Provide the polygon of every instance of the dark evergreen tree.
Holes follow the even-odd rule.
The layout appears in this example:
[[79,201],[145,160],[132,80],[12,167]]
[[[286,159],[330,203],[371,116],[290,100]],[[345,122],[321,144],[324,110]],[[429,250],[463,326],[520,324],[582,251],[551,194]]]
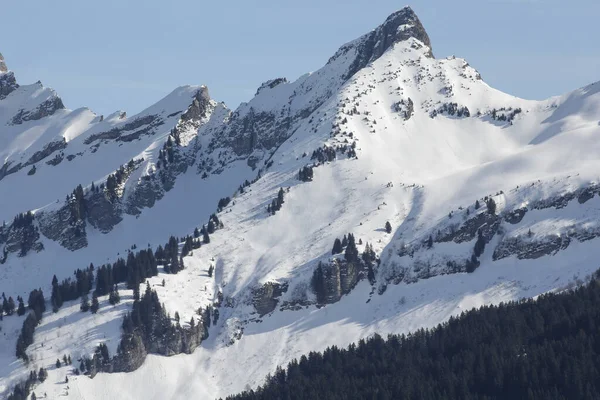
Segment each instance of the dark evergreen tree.
[[207,225],[207,229],[206,229],[209,234],[213,234],[215,231],[215,225],[212,219],[210,219]]
[[18,316],[22,316],[24,315],[26,311],[23,299],[22,299],[19,295],[17,299],[18,301],[18,305],[17,314]]
[[90,308],[89,299],[87,295],[88,294],[84,294],[81,300],[80,306],[80,310],[83,312],[85,312],[89,311]]
[[96,314],[99,309],[99,304],[98,297],[96,293],[94,293],[92,297],[92,302],[90,308],[90,310],[92,314]]
[[47,370],[42,367],[41,367],[38,373],[38,377],[39,381],[43,383],[47,378],[48,374],[47,375]]
[[336,237],[332,250],[332,255],[339,254],[343,252],[343,247],[341,241],[337,238]]
[[433,239],[431,235],[430,235],[427,241],[427,248],[431,249],[433,246]]
[[496,211],[496,204],[494,200],[490,197],[487,201],[486,204],[488,213],[494,215],[495,215]]
[[345,255],[345,260],[348,262],[357,262],[359,253],[358,252],[353,234],[348,234],[348,245],[346,246]]
[[315,294],[317,299],[317,303],[322,304],[326,303],[326,290],[324,272],[324,266],[320,261],[317,267],[313,272],[313,275],[311,280],[311,284],[313,291]]
[[392,227],[389,221],[387,221],[385,225],[385,230],[389,235],[392,231]]
[[209,267],[208,272],[208,276],[211,277],[213,276],[214,268],[215,267],[211,264]]
[[478,231],[478,237],[474,247],[474,253],[475,257],[479,258],[483,253],[485,248],[486,242],[482,232],[480,228]]

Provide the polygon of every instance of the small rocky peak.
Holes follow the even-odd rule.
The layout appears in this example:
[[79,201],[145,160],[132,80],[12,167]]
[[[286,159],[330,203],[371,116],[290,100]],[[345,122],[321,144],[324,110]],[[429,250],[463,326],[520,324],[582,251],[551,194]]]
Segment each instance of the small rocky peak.
[[380,43],[379,50],[381,54],[395,43],[405,41],[412,37],[420,41],[431,49],[431,43],[428,34],[417,16],[411,8],[407,6],[402,9],[391,14],[375,31],[377,38]]
[[400,10],[393,13],[382,24],[372,31],[358,39],[343,46],[338,51],[329,62],[346,53],[352,48],[356,48],[356,58],[344,76],[347,80],[358,71],[379,58],[390,48],[395,44],[406,41],[412,38],[416,39],[423,43],[429,50],[424,54],[428,57],[433,57],[431,50],[431,45],[429,37],[418,17],[410,7],[405,7]]
[[288,82],[288,80],[284,77],[280,78],[278,78],[269,80],[261,84],[261,85],[257,90],[256,94],[254,95],[256,96],[263,91],[267,89],[271,89],[281,84],[289,83]]
[[181,116],[181,121],[199,120],[200,118],[205,117],[210,105],[210,97],[209,92],[207,87],[203,85],[195,94],[194,99],[192,103],[188,108],[186,112]]
[[4,61],[4,58],[0,52],[0,100],[4,99],[7,96],[19,87],[18,83],[17,83],[13,72],[9,71]]
[[0,55],[0,73],[4,73],[8,72],[8,69],[6,65],[5,60],[1,52]]

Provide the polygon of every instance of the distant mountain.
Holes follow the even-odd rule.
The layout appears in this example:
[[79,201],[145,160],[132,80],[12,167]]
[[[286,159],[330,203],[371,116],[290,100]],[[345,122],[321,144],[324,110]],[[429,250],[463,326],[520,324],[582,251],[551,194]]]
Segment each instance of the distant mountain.
[[[137,115],[129,117],[121,110],[105,117],[86,109],[67,110],[57,93],[41,84],[21,85],[0,57],[0,219],[0,290],[8,298],[28,300],[31,290],[42,288],[47,307],[27,349],[28,365],[14,356],[25,315],[6,315],[0,325],[0,390],[7,393],[33,369],[47,368],[48,380],[33,387],[34,392],[77,399],[138,398],[215,398],[260,385],[268,373],[309,351],[344,345],[373,334],[404,333],[435,325],[472,307],[537,295],[581,283],[596,268],[599,206],[600,83],[543,101],[522,100],[491,88],[465,60],[454,57],[435,59],[429,37],[414,12],[408,6],[390,15],[378,28],[342,46],[321,69],[292,81],[279,77],[261,84],[254,98],[233,111],[209,96],[206,86],[183,86]],[[56,368],[56,359],[65,356],[94,363],[87,369],[95,379],[73,375],[80,362]],[[80,312],[82,293],[91,300],[98,293],[98,313]],[[116,283],[121,303],[108,304]],[[67,299],[58,305],[56,292]]]

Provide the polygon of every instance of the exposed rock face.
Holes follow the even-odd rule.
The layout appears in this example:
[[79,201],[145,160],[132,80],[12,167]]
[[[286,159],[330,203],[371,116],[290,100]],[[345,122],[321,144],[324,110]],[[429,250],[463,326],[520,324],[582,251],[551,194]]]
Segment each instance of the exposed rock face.
[[[425,45],[431,48],[431,44],[428,35],[417,16],[410,7],[405,7],[389,16],[384,23],[366,36],[358,45],[358,54],[355,60],[345,76],[347,80],[358,71],[366,66],[371,62],[379,58],[387,50],[396,43],[405,41],[412,37],[419,40]],[[433,57],[431,50],[427,56]],[[352,43],[347,46],[353,46],[357,44]]]
[[282,284],[274,282],[267,282],[262,286],[253,290],[252,293],[252,302],[255,308],[261,317],[271,312],[276,308],[280,296],[287,291],[288,287],[287,283]]
[[486,212],[483,212],[478,214],[461,225],[459,229],[441,233],[436,239],[437,242],[445,242],[454,241],[456,244],[473,240],[477,235],[479,230],[481,230],[483,236],[488,243],[500,227],[501,218],[497,215]]
[[363,267],[360,263],[348,262],[344,260],[338,260],[336,259],[330,264],[323,266],[325,289],[324,297],[325,303],[329,304],[334,303],[340,300],[342,295],[347,294],[355,287],[360,278]]
[[87,213],[87,219],[89,223],[103,233],[107,233],[111,231],[113,227],[122,221],[122,214],[119,205],[108,200],[103,192],[90,194],[86,199]]
[[0,73],[4,73],[8,71],[8,69],[5,63],[5,60],[1,52],[0,55]]
[[3,245],[3,254],[0,258],[4,259],[10,253],[16,253],[20,256],[24,256],[31,250],[39,252],[45,247],[39,241],[40,237],[38,227],[33,220],[23,223],[14,222],[10,225],[0,227],[0,245]]
[[26,121],[39,120],[45,117],[52,115],[57,111],[65,108],[60,97],[54,95],[53,97],[45,101],[33,110],[25,110],[21,109],[13,118],[11,122],[13,125],[17,125],[21,124]]
[[148,135],[154,133],[155,128],[163,124],[163,121],[156,115],[150,115],[141,117],[105,132],[102,132],[92,135],[85,140],[85,144],[90,144],[98,140],[115,140],[126,142],[132,141],[138,138],[142,135]]
[[169,335],[164,335],[160,337],[152,337],[145,345],[143,339],[136,333],[123,336],[120,343],[120,352],[114,356],[107,362],[95,361],[89,376],[93,378],[98,372],[114,373],[121,372],[131,372],[139,368],[143,363],[148,354],[156,354],[166,356],[170,356],[184,353],[191,354],[208,336],[207,328],[203,324],[199,324],[193,327],[185,328],[178,326],[174,329],[169,331]]
[[72,251],[80,249],[87,246],[86,224],[85,221],[73,219],[69,205],[62,206],[59,210],[52,212],[42,212],[36,215],[40,225],[40,229],[43,235],[52,240],[56,241],[62,246]]
[[278,78],[266,81],[258,88],[256,94],[255,92],[255,96],[258,96],[263,90],[267,89],[271,89],[281,84],[287,83],[288,82],[286,78],[282,77],[283,78]]
[[33,154],[27,162],[23,166],[23,167],[34,164],[40,161],[49,156],[53,153],[57,151],[65,149],[67,147],[67,143],[65,139],[63,139],[46,144],[43,149]]
[[203,86],[196,94],[191,104],[185,112],[181,116],[179,121],[174,129],[173,136],[177,139],[178,143],[185,145],[189,143],[190,139],[196,135],[198,129],[203,121],[207,119],[212,106],[210,97],[207,86]]
[[0,72],[0,100],[4,99],[7,96],[19,87],[17,83],[13,72]]

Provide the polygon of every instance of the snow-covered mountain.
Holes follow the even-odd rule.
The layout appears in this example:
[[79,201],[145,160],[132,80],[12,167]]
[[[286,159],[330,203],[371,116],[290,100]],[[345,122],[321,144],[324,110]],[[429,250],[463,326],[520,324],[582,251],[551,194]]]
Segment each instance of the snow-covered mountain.
[[[61,282],[77,270],[114,262],[145,248],[154,250],[172,235],[180,237],[180,255],[185,269],[173,274],[167,261],[148,282],[173,319],[184,344],[167,337],[167,349],[146,341],[116,361],[107,361],[93,379],[72,374],[82,357],[91,357],[99,344],[105,343],[111,356],[121,351],[122,319],[132,309],[132,291],[119,282],[121,302],[114,306],[101,294],[98,313],[80,312],[80,299],[68,301],[54,313],[49,305],[27,349],[28,364],[15,357],[15,346],[26,316],[9,315],[0,322],[0,391],[8,392],[32,370],[47,367],[49,379],[34,386],[34,393],[78,399],[139,398],[217,398],[257,385],[277,367],[307,352],[347,344],[374,333],[406,332],[433,326],[471,307],[537,295],[576,284],[597,268],[600,204],[600,141],[600,83],[543,101],[523,100],[490,88],[466,61],[457,57],[435,58],[428,35],[410,7],[389,16],[379,28],[341,47],[321,69],[290,82],[282,77],[262,83],[253,99],[233,111],[209,97],[207,87],[182,87],[132,118],[120,110],[104,118],[87,109],[67,110],[56,92],[39,84],[19,85],[0,57],[0,218],[6,222],[0,229],[0,292],[27,300],[31,290],[41,288],[49,300],[54,276]],[[186,248],[183,237],[200,228],[210,230],[210,242]],[[187,340],[192,317],[207,330]],[[65,354],[75,360],[72,367],[54,365]],[[343,246],[332,254],[335,241],[346,236]]]

